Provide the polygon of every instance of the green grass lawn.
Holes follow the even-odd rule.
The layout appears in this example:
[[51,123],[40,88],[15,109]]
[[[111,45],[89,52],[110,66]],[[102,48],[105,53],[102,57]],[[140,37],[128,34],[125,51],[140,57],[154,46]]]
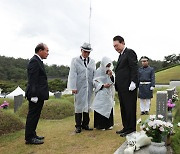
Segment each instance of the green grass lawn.
[[[114,120],[115,124],[113,130],[102,131],[98,130],[88,131],[83,131],[79,134],[74,134],[74,116],[69,117],[61,120],[40,120],[37,131],[39,135],[45,135],[45,143],[42,145],[26,145],[24,139],[24,130],[13,133],[0,136],[0,153],[5,154],[25,154],[23,153],[32,154],[66,154],[70,153],[77,154],[98,154],[100,153],[111,154],[115,152],[125,140],[125,139],[116,134],[116,130],[120,130],[122,127],[120,113],[119,109],[119,105],[117,102],[115,106],[115,111]],[[165,89],[155,89],[154,93],[154,97],[151,102],[151,107],[150,114],[155,114],[156,110],[156,91]],[[147,115],[143,116],[140,116],[139,102],[138,100],[137,113],[137,119],[141,117],[143,121],[148,117]],[[90,123],[90,127],[93,127],[93,113],[90,114],[91,119]],[[177,149],[179,143],[173,143],[175,146],[177,151],[180,149]],[[179,134],[179,129],[176,129],[176,133]],[[174,135],[173,140],[178,138]],[[137,126],[137,130],[139,131],[139,126]],[[25,118],[21,119],[25,122]]]
[[156,73],[155,76],[156,83],[168,83],[169,85],[169,81],[172,80],[180,80],[180,65],[174,67],[161,71]]
[[[5,135],[0,137],[0,153],[5,154],[19,154],[23,153],[34,154],[32,153],[41,154],[48,154],[71,153],[75,154],[78,153],[85,154],[104,153],[111,154],[116,151],[125,140],[125,139],[116,134],[116,130],[120,130],[122,127],[119,108],[119,104],[115,104],[115,114],[114,119],[115,125],[113,130],[102,131],[98,130],[88,131],[83,131],[79,134],[74,134],[74,116],[66,118],[62,120],[40,120],[37,131],[39,135],[45,135],[45,143],[42,145],[28,145],[24,144],[24,130],[19,131],[15,133]],[[154,97],[152,101],[151,109],[150,113],[152,114],[155,113],[155,102],[156,98]],[[90,114],[91,117],[90,126],[93,127],[93,113]],[[140,116],[139,105],[138,101],[137,114],[137,118],[141,117]],[[142,119],[144,119],[148,116],[143,116]]]
[[[100,153],[111,154],[115,152],[125,140],[125,139],[116,134],[116,130],[122,129],[121,117],[120,116],[119,105],[117,102],[115,106],[115,111],[114,120],[115,124],[113,130],[103,131],[98,130],[88,131],[83,131],[79,134],[74,134],[74,116],[69,117],[61,120],[40,120],[37,130],[38,135],[45,135],[45,143],[42,145],[26,145],[24,141],[24,130],[9,134],[0,136],[0,154],[25,154],[23,153],[32,154],[65,154],[69,153],[78,154],[98,154]],[[180,65],[166,70],[156,73],[156,83],[169,83],[169,79],[180,79]],[[155,95],[151,102],[151,107],[150,114],[156,114],[156,95]],[[137,119],[141,117],[144,121],[148,116],[140,116],[139,103],[138,100],[137,113]],[[90,114],[91,119],[90,123],[90,127],[93,127],[93,113]],[[139,128],[137,125],[137,131]],[[156,88],[155,92],[158,90]],[[25,119],[22,120],[25,122]],[[159,89],[162,90],[164,89]],[[175,144],[177,143],[172,143]]]

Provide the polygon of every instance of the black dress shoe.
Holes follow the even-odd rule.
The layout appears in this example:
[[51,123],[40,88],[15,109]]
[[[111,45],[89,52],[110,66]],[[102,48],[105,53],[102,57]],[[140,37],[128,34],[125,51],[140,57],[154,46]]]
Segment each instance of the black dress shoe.
[[81,133],[81,129],[82,128],[78,127],[75,129],[75,133]]
[[141,115],[144,115],[145,113],[146,112],[141,112]]
[[44,138],[43,136],[37,136],[34,138],[41,140],[45,139]]
[[123,133],[120,134],[121,137],[125,137],[127,134],[125,132]]
[[145,111],[145,115],[149,115],[149,112],[147,111]]
[[90,131],[94,130],[92,129],[94,128],[89,128],[89,126],[82,126],[82,129]]
[[120,134],[125,132],[123,128],[122,130],[118,131],[116,131],[116,134]]
[[123,133],[120,134],[121,137],[124,137],[129,134],[135,131],[136,130],[130,130],[128,131],[127,131]]
[[32,139],[26,141],[25,143],[28,144],[35,144],[35,145],[39,144],[43,144],[45,142],[36,138],[32,138]]

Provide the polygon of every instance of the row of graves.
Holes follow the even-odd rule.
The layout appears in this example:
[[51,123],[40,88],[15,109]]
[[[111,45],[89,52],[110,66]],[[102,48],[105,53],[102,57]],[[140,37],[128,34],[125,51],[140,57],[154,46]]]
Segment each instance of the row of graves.
[[[13,97],[12,98],[14,102],[14,113],[22,106],[24,99],[24,98],[23,94],[18,95]],[[6,100],[1,103],[3,104],[0,104],[0,109],[8,109],[9,105],[10,105],[9,102],[7,102]],[[55,95],[53,96],[58,99],[59,98],[61,98],[62,93],[60,92],[56,92],[52,95],[51,96]]]
[[171,147],[170,148],[171,141],[171,137],[174,133],[173,128],[173,117],[172,110],[175,105],[176,102],[178,102],[178,97],[177,92],[175,86],[174,88],[168,89],[164,91],[157,91],[156,96],[156,115],[150,115],[148,119],[143,122],[142,122],[140,118],[137,122],[138,125],[140,125],[141,131],[132,133],[126,136],[126,141],[116,150],[114,154],[165,154],[169,154],[173,153]]
[[[135,154],[166,154],[167,152],[167,148],[171,143],[171,135],[173,135],[173,127],[172,123],[173,121],[172,110],[175,105],[176,100],[177,102],[178,96],[176,90],[176,88],[172,88],[164,91],[157,91],[156,96],[156,115],[150,115],[148,119],[144,122],[141,122],[141,120],[138,120],[141,124],[140,128],[145,131],[136,132],[126,136],[126,141],[116,150],[114,154]],[[18,96],[14,96],[14,112],[15,112],[20,108],[23,103],[24,97],[23,95],[16,95]],[[155,139],[159,137],[160,136],[161,141],[157,146],[153,146],[152,143],[153,139]],[[7,109],[9,105],[9,103],[5,101],[4,100],[3,104],[0,104],[0,109]],[[54,93],[54,97],[57,98],[61,98],[61,92],[56,92],[58,93]],[[157,129],[157,127],[161,127],[163,125],[162,130],[159,131],[160,128]],[[163,135],[163,131],[166,131],[165,136]],[[155,123],[157,125],[151,125],[150,127],[150,122],[151,124]],[[156,129],[152,128],[156,126]]]

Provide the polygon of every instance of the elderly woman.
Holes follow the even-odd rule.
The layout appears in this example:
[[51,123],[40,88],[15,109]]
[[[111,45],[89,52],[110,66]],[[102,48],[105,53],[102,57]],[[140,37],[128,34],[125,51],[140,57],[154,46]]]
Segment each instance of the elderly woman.
[[114,78],[112,70],[113,67],[112,62],[109,58],[103,56],[100,67],[96,70],[95,75],[93,81],[95,89],[95,97],[92,106],[93,111],[94,109],[94,128],[99,129],[105,130],[112,129],[113,124],[114,126],[113,115],[114,97]]

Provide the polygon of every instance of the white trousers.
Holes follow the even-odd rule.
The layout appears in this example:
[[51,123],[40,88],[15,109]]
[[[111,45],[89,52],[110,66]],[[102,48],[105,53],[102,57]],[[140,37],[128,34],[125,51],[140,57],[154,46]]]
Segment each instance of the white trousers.
[[139,99],[140,101],[140,108],[141,112],[143,112],[148,111],[149,113],[150,107],[150,103],[151,99]]

